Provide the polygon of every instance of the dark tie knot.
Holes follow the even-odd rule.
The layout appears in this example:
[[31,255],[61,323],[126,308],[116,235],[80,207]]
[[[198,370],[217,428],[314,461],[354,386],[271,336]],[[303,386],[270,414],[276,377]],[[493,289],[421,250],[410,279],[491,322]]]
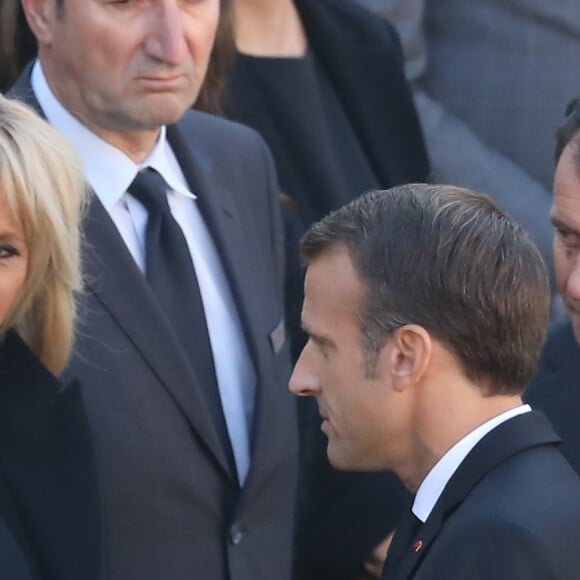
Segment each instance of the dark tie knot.
[[157,171],[151,168],[147,168],[139,172],[129,187],[127,191],[145,206],[149,213],[164,213],[170,211],[167,199],[167,193],[169,186]]

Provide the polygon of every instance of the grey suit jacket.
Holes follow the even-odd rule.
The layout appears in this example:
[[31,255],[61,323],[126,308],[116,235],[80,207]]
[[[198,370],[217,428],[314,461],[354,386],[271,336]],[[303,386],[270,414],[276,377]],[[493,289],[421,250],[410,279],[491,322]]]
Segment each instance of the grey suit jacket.
[[550,191],[554,167],[553,160],[554,131],[563,119],[564,106],[574,96],[580,94],[580,77],[575,73],[577,56],[580,51],[580,12],[576,0],[482,0],[359,0],[388,17],[399,30],[405,51],[407,74],[414,83],[416,104],[425,136],[435,180],[466,186],[488,193],[509,213],[523,224],[533,237],[547,263],[551,264],[551,231],[547,217],[551,201]]
[[510,419],[487,434],[470,452],[449,481],[430,515],[417,534],[417,538],[398,562],[392,563],[387,559],[382,580],[576,580],[580,566],[580,556],[576,539],[580,533],[580,479],[556,448],[559,440],[543,413],[531,412]]
[[[260,137],[247,128],[192,111],[176,125],[168,127],[168,138],[215,241],[232,290],[257,376],[254,422],[251,428],[251,468],[241,491],[209,414],[196,376],[109,216],[96,198],[92,200],[84,227],[85,241],[86,291],[82,301],[78,345],[65,376],[82,378],[83,392],[95,443],[101,490],[103,580],[254,580],[276,578],[290,578],[297,447],[295,404],[286,389],[290,371],[288,345],[283,342],[282,270],[283,260],[276,182],[270,154]],[[13,90],[34,104],[26,70]]]

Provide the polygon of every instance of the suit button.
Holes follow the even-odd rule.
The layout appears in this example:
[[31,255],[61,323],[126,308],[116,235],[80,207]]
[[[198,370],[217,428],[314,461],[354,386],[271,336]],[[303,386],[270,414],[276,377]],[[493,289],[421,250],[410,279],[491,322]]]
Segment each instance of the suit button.
[[238,524],[233,524],[230,529],[230,540],[233,545],[239,545],[242,541],[244,533],[244,529]]

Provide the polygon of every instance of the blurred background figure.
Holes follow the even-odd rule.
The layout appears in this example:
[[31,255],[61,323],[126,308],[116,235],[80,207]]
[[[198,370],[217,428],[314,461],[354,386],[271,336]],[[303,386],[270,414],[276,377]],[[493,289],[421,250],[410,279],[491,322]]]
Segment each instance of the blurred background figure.
[[[309,224],[368,190],[427,179],[428,163],[419,123],[404,75],[400,43],[391,25],[348,0],[233,0],[222,14],[221,28],[206,86],[221,76],[211,72],[220,66],[226,69],[223,100],[220,107],[225,115],[259,130],[274,154],[281,189],[286,231],[286,303],[295,359],[304,342],[299,327],[302,299],[302,271],[298,262],[298,239]],[[296,577],[302,580],[343,579],[366,573],[363,564],[394,526],[404,506],[406,493],[391,474],[338,473],[331,468],[326,457],[326,438],[320,433],[318,412],[311,400],[301,400],[299,409],[301,444],[301,475],[296,540]],[[198,101],[197,107],[215,109],[215,98]],[[219,82],[212,87],[219,92]]]
[[426,180],[428,169],[422,138],[408,88],[403,76],[399,41],[391,26],[346,1],[307,0],[233,0],[233,28],[237,54],[227,85],[225,100],[226,114],[259,129],[273,150],[283,192],[292,198],[306,226],[361,193],[380,185]]
[[386,17],[400,30],[405,54],[407,78],[413,83],[415,100],[428,146],[435,181],[470,187],[489,194],[530,232],[547,263],[551,265],[551,230],[546,219],[551,202],[550,191],[553,171],[551,148],[554,127],[558,125],[562,107],[580,90],[580,78],[577,72],[577,58],[580,51],[580,11],[576,0],[473,0],[358,0]]
[[555,156],[557,164],[554,180],[551,220],[555,230],[553,249],[555,270],[558,287],[570,319],[559,323],[551,327],[536,374],[528,389],[527,400],[535,407],[542,409],[548,416],[563,441],[561,450],[576,471],[580,474],[580,431],[577,412],[580,407],[580,193],[580,99],[576,99],[568,105],[565,123],[558,129]]
[[82,286],[79,265],[79,222],[85,189],[81,171],[71,146],[25,105],[0,97],[0,338],[0,566],[0,578],[8,580],[49,579],[96,579],[98,571],[97,495],[93,456],[79,384],[64,386],[52,375],[61,371],[68,359],[74,339],[75,293]]

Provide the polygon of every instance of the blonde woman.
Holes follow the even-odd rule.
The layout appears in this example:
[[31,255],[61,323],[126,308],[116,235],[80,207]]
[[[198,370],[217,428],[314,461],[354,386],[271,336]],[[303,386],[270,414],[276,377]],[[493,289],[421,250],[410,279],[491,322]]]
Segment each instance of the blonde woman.
[[79,223],[85,189],[81,171],[72,149],[60,135],[23,104],[0,97],[0,580],[32,579],[87,580],[97,575],[97,499],[93,457],[78,383],[64,386],[53,376],[64,368],[73,344],[75,312],[74,294],[81,286],[79,263]]

